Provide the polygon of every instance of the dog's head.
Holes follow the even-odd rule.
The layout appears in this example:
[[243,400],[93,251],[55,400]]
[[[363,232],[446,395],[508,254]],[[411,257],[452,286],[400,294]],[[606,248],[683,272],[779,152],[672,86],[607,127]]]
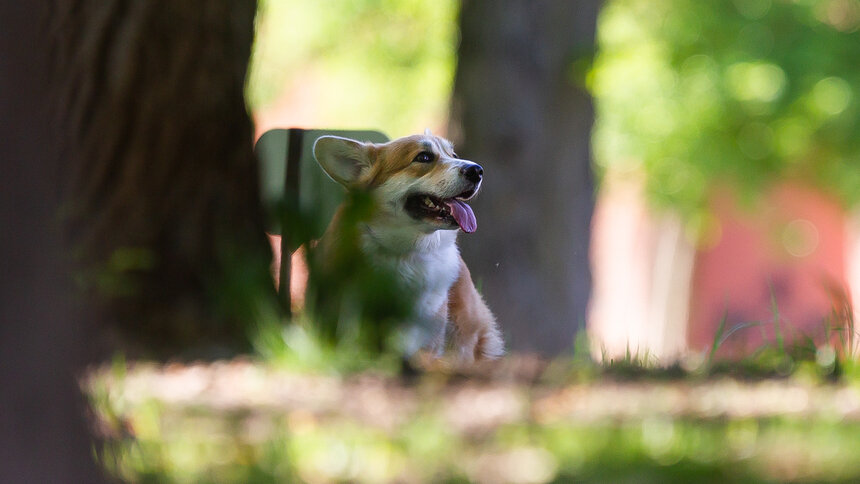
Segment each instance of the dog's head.
[[334,136],[322,136],[314,144],[314,156],[325,171],[332,179],[350,189],[367,189],[377,201],[381,216],[399,225],[410,226],[422,232],[430,232],[441,229],[461,229],[465,232],[473,232],[477,226],[473,210],[465,202],[473,197],[481,186],[483,170],[479,164],[457,158],[450,141],[428,134],[404,137],[384,144],[371,144]]

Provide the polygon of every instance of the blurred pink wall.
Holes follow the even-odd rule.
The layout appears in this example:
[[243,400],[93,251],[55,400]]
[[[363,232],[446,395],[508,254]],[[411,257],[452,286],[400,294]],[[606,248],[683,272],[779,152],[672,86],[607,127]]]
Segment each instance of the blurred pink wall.
[[595,352],[613,357],[629,352],[667,363],[691,351],[702,352],[710,349],[723,316],[728,329],[744,323],[763,323],[733,333],[720,348],[725,355],[747,354],[760,346],[764,338],[774,340],[774,297],[782,334],[791,339],[807,335],[822,343],[826,325],[839,326],[852,317],[850,301],[860,287],[860,238],[851,217],[832,196],[796,183],[780,183],[756,200],[742,205],[729,189],[715,189],[712,203],[713,219],[703,237],[694,242],[677,217],[649,209],[639,179],[628,176],[606,176],[596,207],[593,225],[592,259],[594,282],[588,327]]
[[837,201],[823,193],[795,183],[786,183],[777,186],[750,207],[740,207],[736,199],[725,189],[716,194],[712,205],[718,224],[714,240],[697,252],[692,281],[691,316],[689,326],[689,345],[696,350],[710,347],[722,318],[726,317],[726,329],[742,323],[763,322],[763,326],[741,330],[729,337],[722,348],[731,353],[748,353],[761,345],[764,337],[772,341],[775,335],[774,318],[777,310],[781,332],[793,338],[806,334],[819,342],[823,341],[825,324],[839,324],[831,319],[831,312],[839,303],[833,298],[846,288],[846,250],[845,237],[846,215]]

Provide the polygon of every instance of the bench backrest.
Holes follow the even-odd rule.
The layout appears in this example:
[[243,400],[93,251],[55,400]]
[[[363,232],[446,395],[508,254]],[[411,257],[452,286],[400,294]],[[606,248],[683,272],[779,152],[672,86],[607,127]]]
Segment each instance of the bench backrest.
[[332,130],[291,128],[287,129],[273,129],[266,132],[258,139],[255,149],[259,164],[261,198],[267,218],[267,229],[270,234],[281,235],[279,278],[279,291],[290,308],[290,256],[297,248],[291,243],[289,234],[284,234],[284,227],[290,227],[289,221],[280,218],[286,214],[300,214],[308,226],[302,228],[311,239],[317,239],[322,235],[345,195],[344,188],[329,178],[313,157],[313,145],[318,138],[325,135],[334,135],[365,142],[382,143],[389,141],[388,137],[381,132],[369,130]]
[[293,128],[291,129],[273,129],[266,132],[257,141],[255,149],[260,163],[260,182],[262,201],[270,215],[269,220],[270,233],[281,234],[281,224],[273,211],[289,197],[294,197],[300,211],[316,215],[311,222],[315,225],[310,229],[315,239],[321,236],[338,206],[343,201],[344,189],[328,177],[315,160],[313,154],[313,145],[318,138],[325,135],[340,136],[366,142],[381,143],[389,141],[386,135],[378,131],[366,130],[331,130],[313,129],[309,130]]

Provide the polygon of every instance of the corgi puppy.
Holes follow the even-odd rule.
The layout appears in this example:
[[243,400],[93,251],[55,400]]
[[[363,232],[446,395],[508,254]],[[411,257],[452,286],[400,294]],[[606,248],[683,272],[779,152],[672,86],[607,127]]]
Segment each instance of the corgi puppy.
[[[476,163],[458,158],[448,140],[427,133],[410,136],[382,144],[371,144],[334,136],[323,136],[316,141],[313,150],[315,158],[329,177],[349,190],[364,190],[373,200],[375,208],[372,216],[359,227],[360,249],[373,263],[392,268],[397,276],[417,291],[415,318],[426,328],[420,342],[414,345],[438,358],[446,349],[446,333],[451,335],[450,346],[458,363],[497,358],[503,354],[504,346],[495,318],[476,289],[456,244],[458,231],[469,233],[476,231],[477,223],[473,211],[467,203],[481,188],[484,169]],[[337,238],[338,218],[337,214],[319,244],[324,247],[328,239]]]

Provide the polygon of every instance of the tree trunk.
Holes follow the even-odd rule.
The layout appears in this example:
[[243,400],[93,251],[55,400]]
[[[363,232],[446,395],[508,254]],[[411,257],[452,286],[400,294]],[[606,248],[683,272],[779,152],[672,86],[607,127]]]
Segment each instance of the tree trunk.
[[59,159],[50,128],[51,115],[47,105],[49,88],[44,25],[45,12],[40,2],[2,2],[0,6],[0,73],[0,159],[3,165],[0,180],[0,252],[3,258],[0,279],[0,483],[97,483],[103,480],[92,458],[91,445],[85,424],[83,400],[75,380],[75,374],[86,362],[91,334],[81,320],[72,315],[68,281],[56,218]]
[[487,185],[473,204],[480,223],[476,234],[460,238],[465,258],[505,332],[509,348],[555,354],[571,347],[577,329],[583,328],[590,291],[589,242],[594,193],[590,162],[590,132],[594,112],[582,78],[593,54],[596,19],[600,4],[597,0],[572,1],[560,0],[464,0],[460,18],[461,40],[454,92],[452,132],[461,154],[484,165]]
[[246,321],[264,300],[275,301],[267,273],[268,252],[258,195],[256,163],[253,154],[253,131],[243,94],[254,29],[255,1],[212,0],[79,0],[56,2],[54,24],[57,34],[56,57],[64,87],[60,109],[67,132],[64,148],[67,159],[65,219],[79,271],[78,278],[91,308],[106,328],[116,328],[128,351],[161,356],[186,351],[198,356],[217,356],[248,349]]

